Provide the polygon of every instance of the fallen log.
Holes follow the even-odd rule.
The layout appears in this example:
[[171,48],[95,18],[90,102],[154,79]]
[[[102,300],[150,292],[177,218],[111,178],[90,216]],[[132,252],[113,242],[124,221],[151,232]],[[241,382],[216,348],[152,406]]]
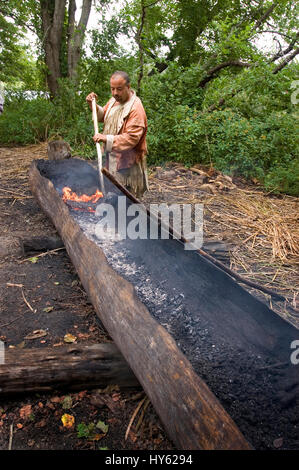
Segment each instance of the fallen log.
[[147,394],[158,414],[170,438],[179,449],[252,449],[231,418],[205,383],[195,372],[190,363],[170,335],[151,315],[146,307],[138,298],[133,285],[117,274],[110,266],[101,248],[88,239],[75,221],[50,180],[42,176],[38,168],[38,163],[33,162],[29,174],[31,190],[42,208],[55,225],[63,240],[67,251],[90,298],[101,321],[120,350]]
[[[23,246],[23,253],[42,252],[55,249],[64,247],[63,241],[61,239],[57,234],[52,236],[40,236],[29,238],[24,238],[20,240],[20,241]],[[229,259],[229,248],[227,244],[222,241],[213,239],[205,241],[203,245],[203,249],[212,256],[220,260],[225,260]]]
[[55,348],[9,349],[5,350],[5,363],[0,366],[0,396],[41,392],[47,392],[55,390],[81,390],[98,387],[103,388],[111,384],[117,385],[121,388],[135,388],[140,386],[132,371],[127,364],[116,346],[110,342],[101,344],[73,344]]
[[28,238],[23,238],[21,241],[23,248],[24,253],[33,252],[41,252],[49,250],[53,250],[58,248],[62,248],[64,246],[63,242],[60,237],[56,235],[50,236],[40,236]]

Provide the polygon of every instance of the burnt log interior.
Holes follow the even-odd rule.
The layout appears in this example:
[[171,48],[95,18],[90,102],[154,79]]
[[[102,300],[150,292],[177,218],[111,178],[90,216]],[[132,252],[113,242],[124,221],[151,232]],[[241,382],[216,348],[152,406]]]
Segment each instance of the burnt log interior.
[[[257,449],[272,448],[274,439],[283,436],[284,448],[297,448],[296,429],[299,413],[298,390],[298,366],[291,364],[291,342],[299,338],[298,330],[279,316],[265,304],[250,294],[229,276],[195,251],[186,251],[180,241],[171,239],[167,240],[98,238],[95,231],[97,216],[93,213],[74,210],[61,201],[62,187],[68,186],[78,193],[93,194],[99,187],[98,171],[85,161],[75,159],[59,162],[36,161],[30,171],[31,188],[40,205],[54,223],[102,322],[129,364],[154,405],[169,435],[179,448],[247,448],[246,442],[235,427],[234,421],[247,440]],[[118,197],[123,194],[105,178],[106,196],[98,203],[111,202],[117,211]],[[128,208],[131,203],[126,197],[125,204]]]

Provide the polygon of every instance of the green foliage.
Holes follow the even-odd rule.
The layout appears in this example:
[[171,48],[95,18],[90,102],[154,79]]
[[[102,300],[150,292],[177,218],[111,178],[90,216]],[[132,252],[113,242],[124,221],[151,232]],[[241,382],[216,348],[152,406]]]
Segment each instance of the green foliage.
[[[298,165],[297,161],[298,149],[298,118],[290,98],[292,80],[295,76],[295,68],[283,71],[279,77],[262,68],[245,71],[232,83],[231,75],[212,82],[205,92],[196,85],[201,76],[199,67],[191,67],[185,69],[172,65],[161,77],[155,76],[148,80],[143,89],[143,100],[149,116],[149,163],[161,163],[168,160],[177,160],[189,165],[196,163],[212,164],[217,168],[232,175],[240,175],[250,178],[254,177],[265,183],[268,188],[275,188],[291,194],[298,194]],[[218,101],[222,95],[229,96],[233,88],[241,89],[229,102],[230,107],[209,112],[207,106]],[[287,168],[292,168],[292,175],[287,179]]]
[[74,86],[67,79],[61,80],[61,93],[53,102],[45,98],[26,99],[23,92],[8,93],[6,97],[5,108],[4,112],[0,117],[0,143],[6,145],[16,144],[23,145],[39,142],[48,139],[54,139],[61,138],[69,142],[74,152],[83,152],[83,155],[90,157],[95,156],[95,147],[92,140],[93,128],[90,111],[86,103],[85,98],[87,93],[78,94]]
[[39,98],[32,100],[21,100],[15,99],[5,104],[5,111],[0,117],[0,141],[2,145],[13,144],[26,145],[24,144],[35,143],[47,139],[53,118],[54,114],[54,108],[52,103],[43,98]]
[[[77,436],[80,438],[84,438],[90,440],[98,440],[102,437],[107,434],[109,427],[105,422],[99,420],[97,424],[93,423],[86,424],[83,422],[77,425]],[[97,434],[100,430],[101,434]]]
[[90,439],[93,437],[95,430],[95,424],[93,423],[91,423],[87,425],[85,423],[81,423],[77,425],[77,435],[79,438],[83,438]]
[[28,50],[28,46],[24,46],[24,35],[32,13],[36,8],[36,3],[32,0],[6,0],[1,2],[0,7],[0,81],[11,84],[12,83],[20,82],[25,83],[28,79],[28,83],[32,84],[36,74],[35,63],[31,58],[31,54]]
[[299,196],[299,159],[291,161],[289,165],[285,161],[284,164],[275,166],[271,168],[265,178],[265,188],[275,193],[286,193],[295,196]]

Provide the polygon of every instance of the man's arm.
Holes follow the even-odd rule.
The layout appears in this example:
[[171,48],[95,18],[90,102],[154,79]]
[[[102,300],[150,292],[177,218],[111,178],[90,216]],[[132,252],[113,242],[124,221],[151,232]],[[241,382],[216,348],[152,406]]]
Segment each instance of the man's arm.
[[127,128],[126,132],[115,136],[110,135],[106,135],[106,150],[109,151],[123,152],[124,151],[130,150],[136,147],[143,135],[145,131],[145,127],[133,125]]
[[138,143],[142,137],[145,131],[146,125],[146,119],[143,114],[138,110],[133,109],[130,114],[125,128],[125,132],[117,135],[109,135],[98,134],[93,137],[94,142],[105,142],[105,150],[109,152],[114,151],[121,152],[133,149]]

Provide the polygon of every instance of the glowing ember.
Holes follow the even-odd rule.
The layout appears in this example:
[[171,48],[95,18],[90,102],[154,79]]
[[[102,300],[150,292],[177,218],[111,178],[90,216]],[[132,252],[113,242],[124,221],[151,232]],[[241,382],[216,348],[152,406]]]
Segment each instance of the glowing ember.
[[[98,190],[96,190],[96,191],[93,195],[89,196],[85,194],[79,196],[68,187],[64,187],[62,191],[63,193],[62,200],[66,203],[70,202],[69,201],[81,203],[91,203],[96,204],[99,199],[103,197],[103,193]],[[91,206],[85,207],[72,207],[73,210],[78,210],[90,212],[95,212],[95,211]]]

